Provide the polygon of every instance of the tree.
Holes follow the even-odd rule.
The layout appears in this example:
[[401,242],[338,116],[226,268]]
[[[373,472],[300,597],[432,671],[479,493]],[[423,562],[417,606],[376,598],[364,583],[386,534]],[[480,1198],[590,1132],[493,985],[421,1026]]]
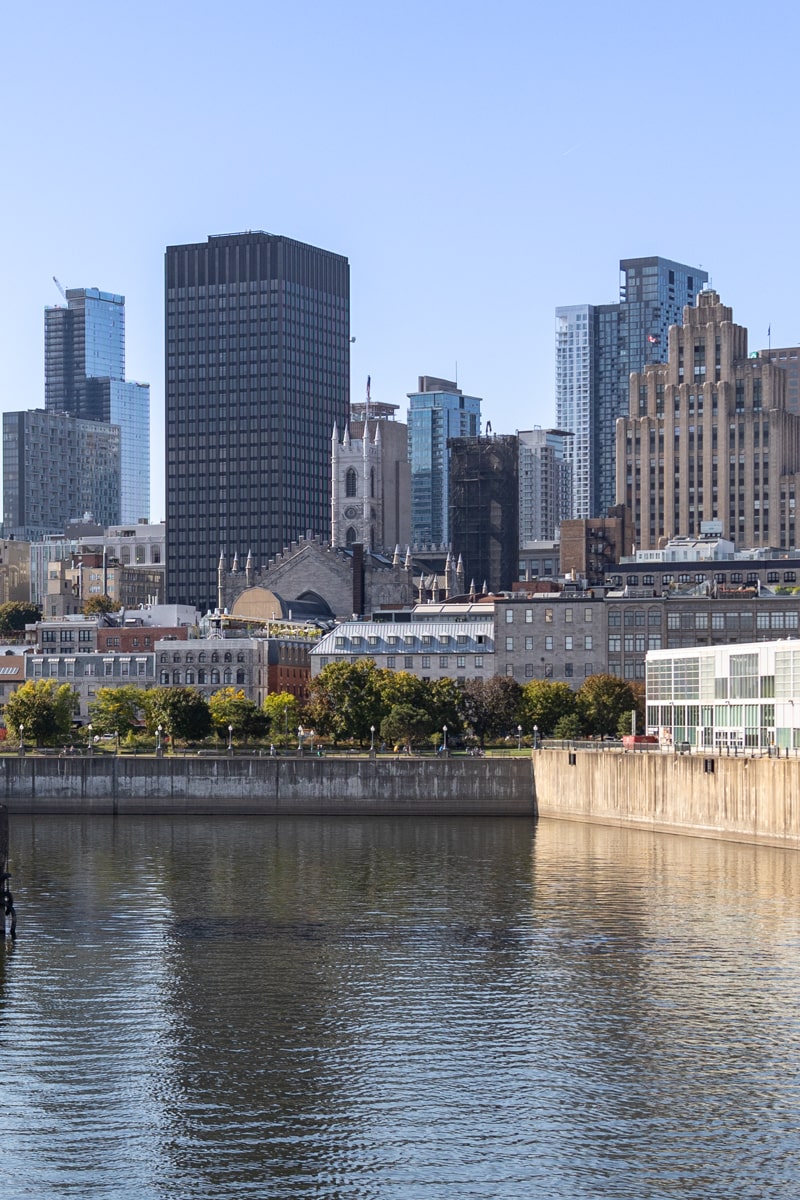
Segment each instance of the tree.
[[448,738],[460,734],[463,726],[460,708],[462,701],[462,688],[452,678],[444,677],[433,681],[427,685],[428,697],[427,703],[429,708],[433,731],[441,732],[445,724],[448,730]]
[[410,749],[412,742],[421,738],[431,731],[431,721],[430,714],[424,709],[407,704],[395,704],[383,719],[380,726],[380,734],[383,740],[388,743],[403,744]]
[[288,743],[289,732],[294,733],[298,726],[300,717],[300,710],[298,700],[292,693],[284,691],[279,693],[269,693],[263,703],[262,709],[267,719],[270,734],[273,739],[282,738]]
[[35,623],[41,619],[41,612],[38,607],[30,603],[12,601],[0,605],[0,634],[4,636],[24,632],[25,625]]
[[369,740],[371,726],[378,728],[387,710],[380,691],[380,675],[372,659],[362,659],[351,663],[342,661],[329,663],[311,683],[311,696],[306,708],[306,716],[319,733],[331,735],[335,742],[351,738],[363,744]]
[[208,704],[203,695],[191,687],[152,688],[143,694],[147,731],[151,736],[155,736],[158,726],[162,726],[164,734],[174,739],[193,740],[204,740],[211,733],[211,718]]
[[268,723],[267,715],[254,702],[247,698],[243,690],[230,687],[225,687],[212,694],[208,702],[213,727],[219,736],[227,737],[229,726],[233,727],[232,737],[240,738],[246,743],[249,737],[260,737],[265,733]]
[[522,687],[521,713],[521,722],[528,732],[537,726],[541,735],[546,736],[552,733],[561,719],[575,712],[576,702],[576,695],[566,682],[544,680],[534,680]]
[[553,731],[555,738],[566,740],[571,740],[580,737],[582,732],[580,718],[577,712],[573,711],[560,717],[555,726]]
[[576,697],[576,706],[584,731],[595,736],[615,736],[622,716],[625,712],[629,713],[635,707],[636,699],[631,685],[617,676],[608,674],[597,674],[587,678],[578,691]]
[[122,738],[138,726],[140,714],[145,708],[145,691],[134,685],[124,685],[119,687],[102,687],[98,689],[96,698],[89,706],[89,714],[94,730],[101,734],[118,733]]
[[471,728],[483,748],[486,737],[495,737],[507,734],[517,726],[521,693],[520,685],[510,677],[494,676],[487,680],[470,678],[463,687],[461,713],[465,725]]
[[25,682],[9,698],[3,710],[6,726],[12,737],[19,736],[20,725],[24,727],[23,740],[39,745],[54,745],[71,738],[73,717],[78,708],[79,696],[69,684],[59,684],[54,678]]
[[90,596],[85,602],[82,609],[83,615],[88,616],[100,614],[105,614],[119,611],[120,605],[112,600],[106,593],[102,595]]

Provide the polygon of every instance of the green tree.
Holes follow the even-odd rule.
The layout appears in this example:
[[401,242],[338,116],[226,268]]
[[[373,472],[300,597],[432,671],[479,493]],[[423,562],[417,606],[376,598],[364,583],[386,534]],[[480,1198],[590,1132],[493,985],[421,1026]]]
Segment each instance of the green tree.
[[380,675],[372,659],[363,659],[351,663],[341,661],[328,664],[311,683],[311,695],[306,708],[306,719],[320,734],[332,736],[335,742],[353,738],[363,745],[370,737],[370,726],[378,728],[387,711],[380,690]]
[[441,733],[445,724],[448,730],[448,739],[461,733],[463,726],[460,708],[462,701],[462,688],[451,678],[445,677],[433,681],[427,685],[428,697],[428,705],[432,722],[432,731]]
[[522,687],[520,721],[528,733],[537,725],[541,736],[546,736],[551,734],[562,717],[574,713],[576,705],[576,695],[567,683],[547,680],[534,680]]
[[554,728],[553,733],[556,738],[566,740],[572,740],[580,737],[582,731],[580,718],[577,712],[573,711],[560,717]]
[[212,694],[208,702],[213,727],[218,736],[227,737],[229,725],[233,727],[232,737],[243,740],[246,744],[250,737],[258,738],[264,734],[269,723],[265,712],[246,696],[243,690],[232,687],[225,687]]
[[394,705],[389,712],[383,719],[380,725],[380,734],[385,742],[404,745],[410,750],[412,742],[422,738],[431,731],[431,721],[430,714],[424,709],[408,704],[399,703]]
[[428,700],[429,685],[419,677],[408,672],[385,669],[376,669],[377,687],[387,714],[396,704],[419,708],[425,706]]
[[636,697],[630,684],[617,676],[608,674],[597,674],[587,678],[576,694],[576,706],[584,731],[595,736],[615,736],[623,713],[630,713],[636,703]]
[[35,623],[41,619],[41,611],[37,606],[30,603],[12,601],[0,605],[0,635],[6,636],[18,633],[24,632],[25,625]]
[[120,605],[112,600],[106,593],[102,595],[91,596],[85,601],[82,611],[85,616],[110,613],[119,611]]
[[299,701],[292,693],[285,691],[278,693],[269,693],[263,703],[262,709],[267,719],[269,732],[273,741],[283,741],[287,746],[297,729],[300,722],[301,712]]
[[208,704],[204,697],[192,687],[159,687],[144,692],[144,705],[147,732],[154,737],[160,724],[165,735],[171,738],[196,741],[205,739],[211,733],[211,717]]
[[520,685],[510,677],[494,676],[487,680],[471,679],[464,684],[461,711],[464,725],[471,729],[483,748],[486,739],[505,735],[514,730],[518,722],[521,694]]
[[145,706],[145,690],[134,685],[125,685],[118,687],[99,687],[95,700],[89,706],[89,714],[94,730],[101,734],[118,733],[122,738],[138,726],[140,716]]
[[79,698],[74,689],[67,684],[60,684],[54,679],[42,679],[35,681],[28,681],[13,692],[4,706],[4,717],[7,729],[13,738],[18,738],[20,725],[24,727],[23,740],[36,745],[54,745],[71,738],[73,717],[78,709]]

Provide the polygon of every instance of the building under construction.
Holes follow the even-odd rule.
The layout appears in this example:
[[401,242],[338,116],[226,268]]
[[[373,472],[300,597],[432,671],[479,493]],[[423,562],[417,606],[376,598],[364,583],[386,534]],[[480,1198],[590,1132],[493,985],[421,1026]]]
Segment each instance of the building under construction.
[[510,590],[517,576],[519,541],[518,481],[519,444],[516,435],[453,438],[449,440],[450,456],[450,529],[454,555],[462,555],[465,580],[471,580],[478,589],[494,591]]

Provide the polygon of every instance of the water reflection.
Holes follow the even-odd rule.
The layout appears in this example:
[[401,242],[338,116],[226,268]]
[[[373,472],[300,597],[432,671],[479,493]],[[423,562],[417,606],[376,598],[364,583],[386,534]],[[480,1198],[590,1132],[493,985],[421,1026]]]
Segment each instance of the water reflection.
[[563,822],[514,821],[17,819],[10,834],[21,936],[0,977],[0,1044],[8,1089],[0,1183],[33,1195],[172,1197],[413,1197],[748,1197],[796,1192],[800,1035],[796,1018],[799,854]]

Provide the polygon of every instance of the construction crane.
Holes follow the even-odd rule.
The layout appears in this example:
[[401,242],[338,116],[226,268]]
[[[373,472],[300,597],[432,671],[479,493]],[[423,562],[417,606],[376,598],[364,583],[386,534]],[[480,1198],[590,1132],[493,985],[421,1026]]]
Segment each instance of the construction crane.
[[53,276],[53,280],[65,301],[67,300],[67,296],[66,292],[64,288],[60,282],[57,277]]

